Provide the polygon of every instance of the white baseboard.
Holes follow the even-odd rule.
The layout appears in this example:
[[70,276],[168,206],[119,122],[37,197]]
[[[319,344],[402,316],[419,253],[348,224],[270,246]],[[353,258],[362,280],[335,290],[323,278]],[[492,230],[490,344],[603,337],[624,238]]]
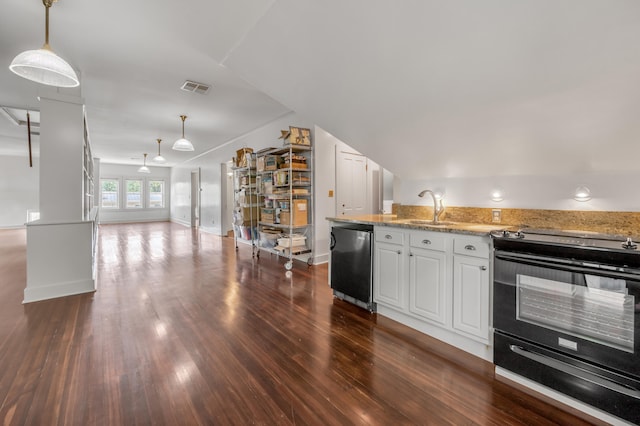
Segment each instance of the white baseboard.
[[92,292],[96,291],[95,281],[92,279],[85,279],[76,281],[68,282],[56,283],[44,286],[29,287],[25,288],[23,304],[62,297],[86,293]]
[[413,317],[381,304],[378,301],[377,308],[377,313],[394,320],[423,333],[489,362],[493,362],[493,348],[490,342],[485,343],[467,337],[438,325],[433,324]]
[[120,224],[137,223],[158,222],[167,222],[170,220],[167,218],[162,218],[160,219],[148,219],[126,220],[106,220],[100,219],[99,223],[102,224]]
[[190,221],[186,221],[181,219],[174,218],[170,218],[170,222],[182,225],[186,227],[191,227],[191,225]]
[[313,265],[317,265],[327,263],[329,262],[329,254],[324,254],[320,255],[314,255],[313,258]]

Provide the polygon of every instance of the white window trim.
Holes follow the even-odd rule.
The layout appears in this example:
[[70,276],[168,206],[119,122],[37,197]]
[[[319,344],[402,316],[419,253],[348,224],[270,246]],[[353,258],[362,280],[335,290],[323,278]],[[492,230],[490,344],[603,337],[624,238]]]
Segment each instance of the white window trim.
[[[123,202],[123,210],[131,211],[132,210],[138,211],[146,209],[145,202],[145,192],[146,194],[145,187],[146,179],[139,177],[129,177],[123,179],[123,196],[122,194]],[[141,205],[138,207],[129,207],[127,204],[127,194],[128,196],[127,183],[129,181],[141,181],[140,196]]]
[[[121,178],[117,177],[100,177],[100,191],[99,198],[100,196],[99,207],[100,209],[104,209],[112,211],[117,211],[123,208],[121,203],[122,199],[122,182]],[[109,180],[116,181],[118,189],[117,194],[117,207],[104,207],[102,204],[102,180]]]
[[[167,208],[166,205],[166,189],[167,187],[165,179],[153,178],[147,178],[146,181],[147,196],[145,197],[145,201],[147,205],[146,208],[154,210],[163,209]],[[162,207],[155,207],[151,206],[151,199],[150,201],[151,193],[150,188],[151,182],[162,182]]]

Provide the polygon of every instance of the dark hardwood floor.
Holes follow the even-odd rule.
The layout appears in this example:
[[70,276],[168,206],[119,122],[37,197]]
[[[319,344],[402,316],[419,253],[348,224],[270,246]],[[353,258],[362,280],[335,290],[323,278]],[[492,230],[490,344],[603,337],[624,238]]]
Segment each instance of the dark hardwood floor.
[[100,226],[98,292],[21,306],[26,279],[26,230],[0,231],[0,422],[4,425],[73,425],[320,424],[329,425],[364,424],[482,424],[577,425],[589,423],[493,378],[492,365],[380,316],[376,316],[333,298],[327,284],[327,266],[308,267],[296,262],[292,274],[285,274],[283,260],[263,253],[259,259],[252,258],[250,246],[242,246],[235,252],[232,239],[197,232],[170,222]]

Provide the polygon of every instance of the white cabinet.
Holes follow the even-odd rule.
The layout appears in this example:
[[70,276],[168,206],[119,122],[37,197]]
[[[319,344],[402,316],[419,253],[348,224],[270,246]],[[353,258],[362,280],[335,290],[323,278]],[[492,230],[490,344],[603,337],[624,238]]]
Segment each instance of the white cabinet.
[[405,286],[405,274],[406,256],[404,246],[404,236],[402,232],[385,229],[375,232],[374,257],[374,301],[380,303],[402,309],[406,309]]
[[374,263],[374,300],[378,306],[378,312],[490,361],[490,282],[489,265],[490,247],[488,237],[435,231],[407,230],[379,225],[375,230]]
[[446,291],[448,264],[445,250],[446,242],[444,237],[434,233],[418,232],[411,232],[410,236],[409,271],[409,311],[414,314],[425,318],[438,324],[446,325],[447,320]]
[[488,260],[483,258],[458,255],[455,255],[453,261],[454,266],[453,281],[453,328],[481,339],[488,340],[489,336],[489,279]]

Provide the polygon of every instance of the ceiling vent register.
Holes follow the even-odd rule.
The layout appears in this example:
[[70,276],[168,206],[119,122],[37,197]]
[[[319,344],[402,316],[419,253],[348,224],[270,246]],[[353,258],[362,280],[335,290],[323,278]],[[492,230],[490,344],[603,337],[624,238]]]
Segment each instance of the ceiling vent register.
[[207,94],[211,87],[211,86],[205,84],[187,80],[181,87],[181,90],[192,92],[204,95]]

